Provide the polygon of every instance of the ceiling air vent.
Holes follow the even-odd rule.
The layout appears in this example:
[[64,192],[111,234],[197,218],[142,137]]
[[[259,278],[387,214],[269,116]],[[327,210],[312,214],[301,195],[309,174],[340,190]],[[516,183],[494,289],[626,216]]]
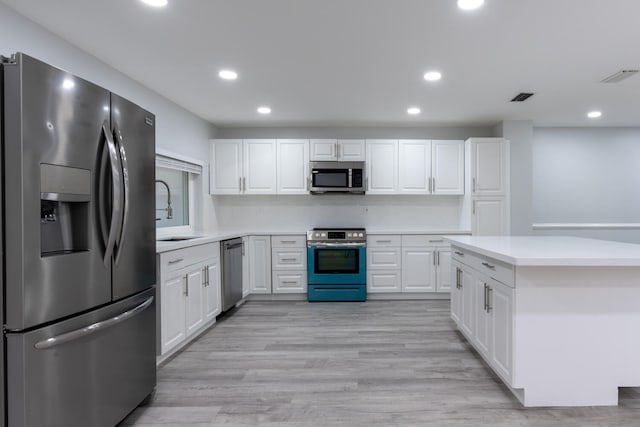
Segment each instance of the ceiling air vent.
[[633,69],[629,70],[622,70],[615,73],[601,80],[602,83],[616,83],[631,77],[639,72],[639,70],[636,70]]
[[520,93],[517,95],[512,99],[511,98],[511,102],[523,102],[530,98],[530,97],[534,95],[533,93]]

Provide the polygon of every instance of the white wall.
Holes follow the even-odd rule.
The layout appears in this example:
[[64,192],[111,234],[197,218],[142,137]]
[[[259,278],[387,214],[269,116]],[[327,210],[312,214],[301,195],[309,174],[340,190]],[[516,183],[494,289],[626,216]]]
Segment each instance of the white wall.
[[[560,234],[626,241],[640,244],[640,128],[535,128],[533,135],[533,220],[537,225],[535,234]],[[561,227],[552,228],[554,223],[568,224]],[[519,166],[512,164],[512,170]]]
[[304,195],[300,196],[213,196],[219,221],[226,229],[277,230],[298,230],[302,232],[315,227],[364,227],[371,230],[380,230],[389,229],[398,231],[437,228],[453,230],[459,229],[460,206],[461,197],[455,196],[378,196],[356,195]]
[[[142,84],[133,80],[89,54],[76,47],[31,21],[16,13],[4,5],[0,3],[0,53],[6,56],[19,51],[49,63],[95,83],[124,97],[150,111],[156,115],[156,146],[205,161],[208,165],[209,149],[208,139],[215,135],[215,129],[207,122],[147,88]],[[209,185],[203,185],[198,186],[203,195],[199,211],[204,213],[204,217],[198,218],[200,227],[215,228],[215,213],[212,208],[210,198],[205,195]],[[205,184],[208,179],[207,175],[202,180]],[[208,174],[208,166],[204,169]]]

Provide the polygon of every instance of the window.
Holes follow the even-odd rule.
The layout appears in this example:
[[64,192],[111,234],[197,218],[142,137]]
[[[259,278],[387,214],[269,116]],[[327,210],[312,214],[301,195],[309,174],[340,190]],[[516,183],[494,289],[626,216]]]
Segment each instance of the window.
[[155,185],[156,207],[156,229],[158,237],[164,237],[181,233],[193,233],[195,208],[195,181],[201,178],[202,166],[199,162],[158,149],[156,156],[156,180]]

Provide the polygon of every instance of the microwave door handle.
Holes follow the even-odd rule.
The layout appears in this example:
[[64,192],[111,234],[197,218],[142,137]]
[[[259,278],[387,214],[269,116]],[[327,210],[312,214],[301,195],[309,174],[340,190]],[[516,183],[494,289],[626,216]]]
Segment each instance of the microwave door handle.
[[117,150],[111,132],[108,127],[106,120],[102,128],[106,140],[111,169],[113,200],[111,216],[111,222],[103,261],[105,266],[109,266],[114,249],[117,234],[120,228],[122,204],[122,193],[121,170]]
[[123,143],[123,138],[120,129],[117,124],[114,124],[115,142],[119,152],[119,156],[122,165],[123,179],[123,208],[122,219],[115,246],[115,264],[118,265],[122,251],[122,247],[125,241],[125,235],[128,225],[128,220],[130,207],[129,198],[130,194],[129,177],[129,172],[126,152]]

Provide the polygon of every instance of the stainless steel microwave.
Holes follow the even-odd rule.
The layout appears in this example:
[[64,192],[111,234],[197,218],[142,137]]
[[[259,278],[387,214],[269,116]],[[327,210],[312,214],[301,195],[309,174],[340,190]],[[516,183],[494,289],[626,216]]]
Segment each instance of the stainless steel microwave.
[[316,162],[310,162],[310,192],[314,194],[335,193],[347,193],[364,194],[366,189],[365,168],[365,162],[348,162],[326,161],[320,161]]

